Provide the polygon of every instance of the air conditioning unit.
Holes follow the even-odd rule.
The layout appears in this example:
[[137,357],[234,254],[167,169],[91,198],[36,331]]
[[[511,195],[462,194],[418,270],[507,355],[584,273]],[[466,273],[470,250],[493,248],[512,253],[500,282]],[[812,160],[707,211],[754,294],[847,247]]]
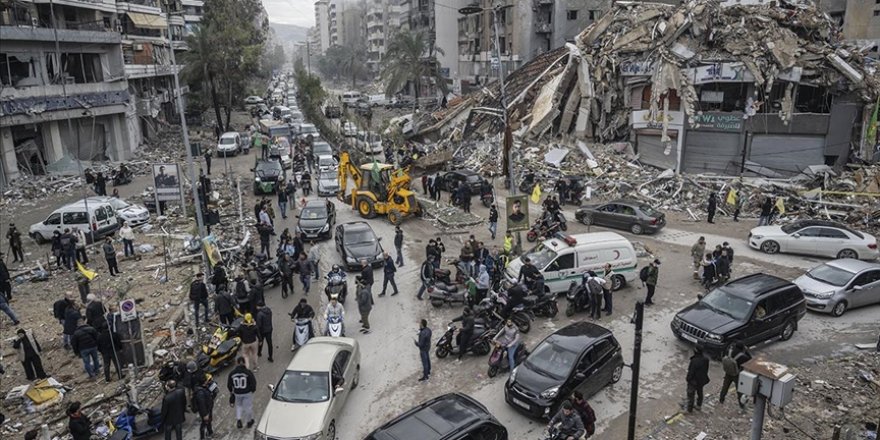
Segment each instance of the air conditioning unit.
[[143,44],[134,44],[133,46],[133,50],[138,51],[143,51],[144,49],[144,48]]

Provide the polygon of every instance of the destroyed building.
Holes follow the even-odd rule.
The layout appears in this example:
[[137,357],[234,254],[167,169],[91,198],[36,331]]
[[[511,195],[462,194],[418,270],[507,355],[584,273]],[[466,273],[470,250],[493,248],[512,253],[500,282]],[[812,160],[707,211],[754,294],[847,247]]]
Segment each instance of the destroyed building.
[[[794,175],[812,165],[842,166],[853,156],[875,161],[873,149],[865,134],[880,85],[878,63],[865,55],[872,47],[845,42],[832,19],[812,5],[800,3],[741,4],[737,2],[698,0],[679,5],[620,2],[566,46],[540,55],[507,77],[506,98],[512,128],[521,132],[524,142],[570,136],[592,142],[630,141],[641,163],[688,173],[748,174],[775,177]],[[497,86],[463,99],[460,105],[433,116],[434,120],[419,124],[424,136],[442,137],[453,132],[463,119],[468,119],[461,131],[466,138],[476,133],[497,133],[502,129],[497,110],[501,99]]]

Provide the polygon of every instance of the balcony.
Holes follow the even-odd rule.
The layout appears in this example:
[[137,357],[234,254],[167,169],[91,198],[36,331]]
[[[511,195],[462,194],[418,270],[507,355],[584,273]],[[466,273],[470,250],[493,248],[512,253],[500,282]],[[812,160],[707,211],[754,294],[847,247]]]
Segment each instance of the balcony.
[[177,15],[171,15],[168,20],[172,26],[185,26],[185,20],[183,16]]
[[0,114],[4,124],[14,125],[60,119],[65,116],[53,112],[69,110],[92,109],[109,106],[125,104],[129,101],[126,81],[118,81],[82,84],[69,84],[65,86],[67,97],[61,85],[55,85],[36,87],[17,88],[7,87],[0,94]]
[[183,66],[178,64],[177,66],[158,64],[125,64],[125,75],[127,79],[132,79],[153,77],[162,76],[173,75],[175,72],[178,73],[182,70]]
[[172,46],[174,50],[183,51],[185,51],[189,49],[188,45],[185,41],[175,40],[173,41],[172,42]]
[[162,11],[157,1],[153,0],[124,0],[117,3],[117,13],[124,14],[128,12],[136,12],[154,15],[161,15]]
[[188,23],[197,22],[195,23],[200,22],[202,16],[198,15],[184,15],[184,21]]
[[[104,21],[96,21],[92,22],[62,22],[57,30],[57,35],[59,42],[73,43],[110,44],[117,44],[120,40],[120,34],[106,27]],[[21,21],[9,16],[3,15],[0,19],[0,33],[3,41],[13,41],[54,42],[56,30],[47,24],[37,21]]]
[[204,7],[204,1],[200,0],[182,0],[182,2],[183,6],[196,7]]
[[535,4],[538,6],[552,6],[554,2],[554,0],[535,0]]
[[98,10],[106,12],[117,13],[117,6],[115,0],[33,0],[33,3],[38,4],[48,4],[53,3],[55,7],[61,5],[82,8]]

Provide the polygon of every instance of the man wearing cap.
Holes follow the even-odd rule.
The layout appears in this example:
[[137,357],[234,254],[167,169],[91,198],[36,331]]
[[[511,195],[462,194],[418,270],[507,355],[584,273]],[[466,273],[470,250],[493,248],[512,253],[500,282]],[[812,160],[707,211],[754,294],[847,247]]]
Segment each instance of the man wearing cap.
[[645,283],[647,287],[647,294],[645,302],[645,305],[654,305],[652,299],[654,295],[656,286],[658,280],[659,272],[659,265],[661,264],[659,259],[655,259],[654,261],[650,263],[648,271],[648,275]]
[[257,367],[258,332],[255,320],[250,313],[246,313],[242,324],[239,331],[239,335],[241,339],[242,347],[242,355],[244,358],[246,367],[250,370],[256,371]]
[[195,280],[191,282],[189,293],[189,299],[193,303],[195,322],[197,327],[199,325],[199,321],[198,317],[200,304],[204,307],[204,318],[205,322],[209,321],[208,291],[205,283],[204,282],[204,274],[200,271],[196,276]]

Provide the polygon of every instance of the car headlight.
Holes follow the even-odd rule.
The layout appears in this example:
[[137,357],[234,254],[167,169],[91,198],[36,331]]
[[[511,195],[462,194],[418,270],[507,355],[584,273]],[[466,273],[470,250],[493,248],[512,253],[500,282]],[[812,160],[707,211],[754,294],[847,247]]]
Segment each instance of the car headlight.
[[754,238],[756,240],[760,240],[764,237],[761,235],[753,235],[752,238]]
[[346,258],[347,263],[352,263],[352,264],[357,262],[357,260],[355,258],[348,256]]
[[559,387],[557,386],[548,389],[541,393],[541,397],[545,399],[553,399],[558,395]]
[[714,341],[719,342],[723,340],[723,337],[720,335],[715,334],[711,333],[707,333],[705,337],[706,339]]
[[681,319],[677,316],[673,318],[672,325],[675,328],[679,328],[681,325]]
[[320,440],[323,436],[323,432],[319,432],[314,434],[313,434],[303,437],[302,440]]
[[509,378],[509,382],[515,382],[516,375],[518,370],[518,367],[515,367],[511,372]]
[[330,226],[329,224],[325,224],[321,229],[320,232],[326,232],[328,231]]
[[832,291],[828,291],[824,292],[818,292],[814,293],[814,297],[821,299],[827,299],[831,298],[834,294],[836,292]]
[[256,177],[254,178],[255,182],[261,182],[261,179],[258,177]]

